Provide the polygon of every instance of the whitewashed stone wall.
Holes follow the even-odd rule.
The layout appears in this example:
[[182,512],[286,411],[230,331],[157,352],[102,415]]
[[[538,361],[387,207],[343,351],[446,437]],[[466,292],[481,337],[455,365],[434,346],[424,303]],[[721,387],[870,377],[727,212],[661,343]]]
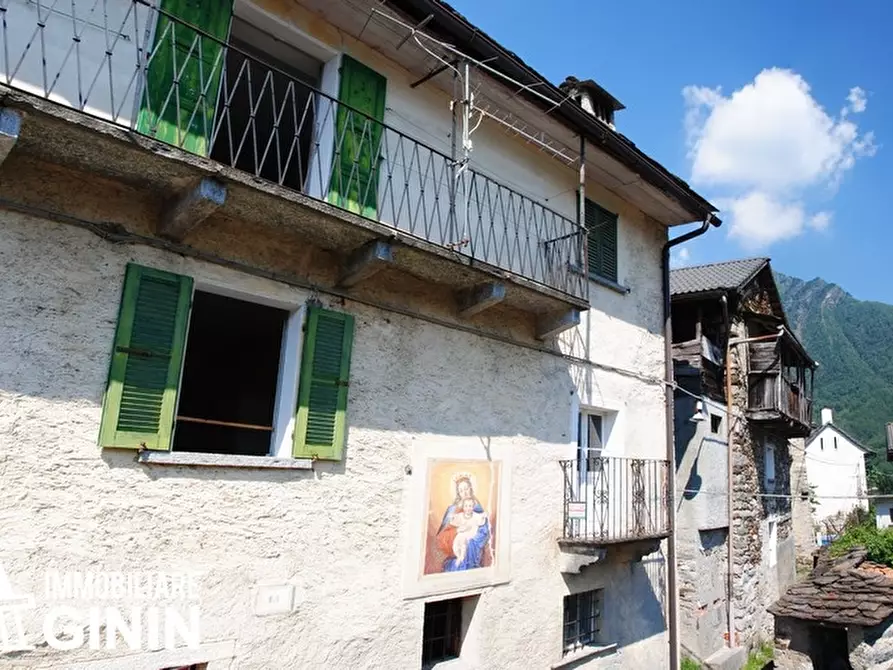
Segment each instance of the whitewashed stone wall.
[[[307,472],[215,469],[139,465],[132,454],[100,450],[96,445],[100,411],[125,264],[132,261],[299,305],[307,296],[300,290],[147,247],[110,245],[84,230],[5,212],[0,219],[0,387],[0,562],[18,592],[35,594],[36,608],[24,619],[28,638],[40,645],[44,570],[199,571],[204,654],[147,659],[101,650],[55,651],[46,647],[0,657],[0,667],[66,667],[119,655],[114,667],[160,667],[211,660],[210,668],[418,668],[421,651],[423,602],[402,599],[402,546],[409,529],[399,515],[412,475],[405,474],[411,448],[430,436],[511,448],[515,456],[511,502],[512,571],[510,584],[483,590],[472,618],[462,668],[547,668],[561,659],[562,598],[567,592],[604,586],[606,626],[621,647],[580,667],[665,667],[667,643],[663,621],[665,565],[660,553],[640,563],[598,565],[567,579],[559,573],[557,539],[562,523],[563,481],[556,459],[572,455],[571,419],[582,376],[603,400],[636,417],[620,424],[625,444],[663,445],[662,389],[622,375],[569,363],[558,357],[530,351],[348,302],[343,308],[357,316],[349,407],[349,432],[344,461]],[[294,612],[264,617],[255,615],[253,600],[258,583],[293,584],[299,597]],[[593,342],[619,351],[628,334],[603,328]],[[648,326],[646,369],[659,369],[654,328]]]

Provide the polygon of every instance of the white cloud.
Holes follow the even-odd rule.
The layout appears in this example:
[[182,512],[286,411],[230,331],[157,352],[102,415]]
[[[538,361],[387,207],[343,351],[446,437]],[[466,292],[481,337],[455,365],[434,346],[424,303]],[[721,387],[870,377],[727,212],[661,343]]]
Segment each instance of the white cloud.
[[729,212],[732,218],[732,225],[729,235],[737,240],[744,248],[752,251],[763,248],[775,242],[795,237],[802,232],[806,223],[806,216],[802,202],[785,203],[757,190],[742,196],[718,202],[723,209]]
[[867,106],[867,99],[865,91],[860,87],[856,86],[856,87],[851,88],[847,98],[849,105],[845,110],[855,113],[860,113],[864,112]]
[[730,235],[750,249],[764,248],[777,241],[797,236],[807,228],[825,230],[832,219],[830,212],[807,213],[804,201],[809,192],[822,189],[832,194],[845,174],[854,167],[858,158],[874,155],[876,148],[872,132],[862,133],[848,115],[866,111],[867,99],[864,89],[853,87],[849,92],[846,106],[837,118],[830,116],[812,96],[808,83],[796,72],[774,68],[761,71],[753,81],[727,96],[718,89],[690,85],[683,90],[686,105],[685,122],[694,183],[716,189],[730,214]]
[[670,260],[670,264],[671,268],[685,267],[690,264],[691,256],[689,249],[684,246],[679,248],[679,250],[671,253]]
[[822,231],[827,230],[831,223],[833,215],[830,211],[822,211],[813,215],[807,223],[809,227],[817,231]]

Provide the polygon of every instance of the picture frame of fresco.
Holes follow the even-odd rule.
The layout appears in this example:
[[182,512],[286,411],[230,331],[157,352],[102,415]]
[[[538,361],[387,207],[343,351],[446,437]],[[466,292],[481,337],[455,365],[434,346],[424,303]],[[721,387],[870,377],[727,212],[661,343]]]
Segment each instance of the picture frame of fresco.
[[410,494],[407,498],[406,517],[409,521],[404,564],[406,598],[467,592],[509,581],[511,568],[510,508],[511,474],[510,449],[484,446],[479,440],[456,445],[454,441],[441,443],[419,441],[413,454]]

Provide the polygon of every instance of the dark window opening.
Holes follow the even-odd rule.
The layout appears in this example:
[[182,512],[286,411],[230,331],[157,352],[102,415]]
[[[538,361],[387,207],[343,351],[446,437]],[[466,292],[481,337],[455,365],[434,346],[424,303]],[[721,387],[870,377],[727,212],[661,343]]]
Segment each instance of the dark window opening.
[[564,630],[563,635],[564,655],[586,647],[596,645],[600,640],[600,633],[602,598],[602,590],[595,590],[564,596]]
[[178,666],[167,668],[162,669],[164,670],[207,670],[207,663],[201,663],[199,664],[194,664],[183,666]]
[[268,455],[270,448],[281,344],[287,311],[196,290],[193,300],[173,445],[175,451],[253,455]]
[[719,415],[711,414],[710,417],[711,432],[715,434],[719,433],[721,428],[722,421],[722,417]]
[[322,65],[312,57],[242,20],[234,18],[230,41],[234,48],[227,49],[224,75],[217,107],[217,132],[210,158],[302,192],[307,181],[314,133],[314,111],[321,98],[312,91],[320,82]]
[[834,449],[837,449],[838,447],[837,437],[835,435],[833,439]]
[[426,603],[424,613],[422,663],[423,667],[427,667],[438,662],[458,658],[461,650],[462,636],[462,613],[464,599],[453,599]]
[[809,646],[810,656],[815,670],[853,670],[849,660],[849,650],[846,629],[827,626],[809,626]]

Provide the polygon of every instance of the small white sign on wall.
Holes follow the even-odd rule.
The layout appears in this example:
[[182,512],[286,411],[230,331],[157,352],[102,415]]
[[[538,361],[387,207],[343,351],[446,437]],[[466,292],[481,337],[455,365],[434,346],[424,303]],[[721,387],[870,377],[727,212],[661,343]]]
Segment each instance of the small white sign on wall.
[[567,503],[568,518],[572,520],[581,520],[586,518],[586,503],[581,501],[573,501]]
[[294,604],[294,600],[295,590],[293,585],[289,584],[275,584],[273,585],[258,585],[255,602],[255,615],[260,616],[264,616],[287,613],[291,612]]

